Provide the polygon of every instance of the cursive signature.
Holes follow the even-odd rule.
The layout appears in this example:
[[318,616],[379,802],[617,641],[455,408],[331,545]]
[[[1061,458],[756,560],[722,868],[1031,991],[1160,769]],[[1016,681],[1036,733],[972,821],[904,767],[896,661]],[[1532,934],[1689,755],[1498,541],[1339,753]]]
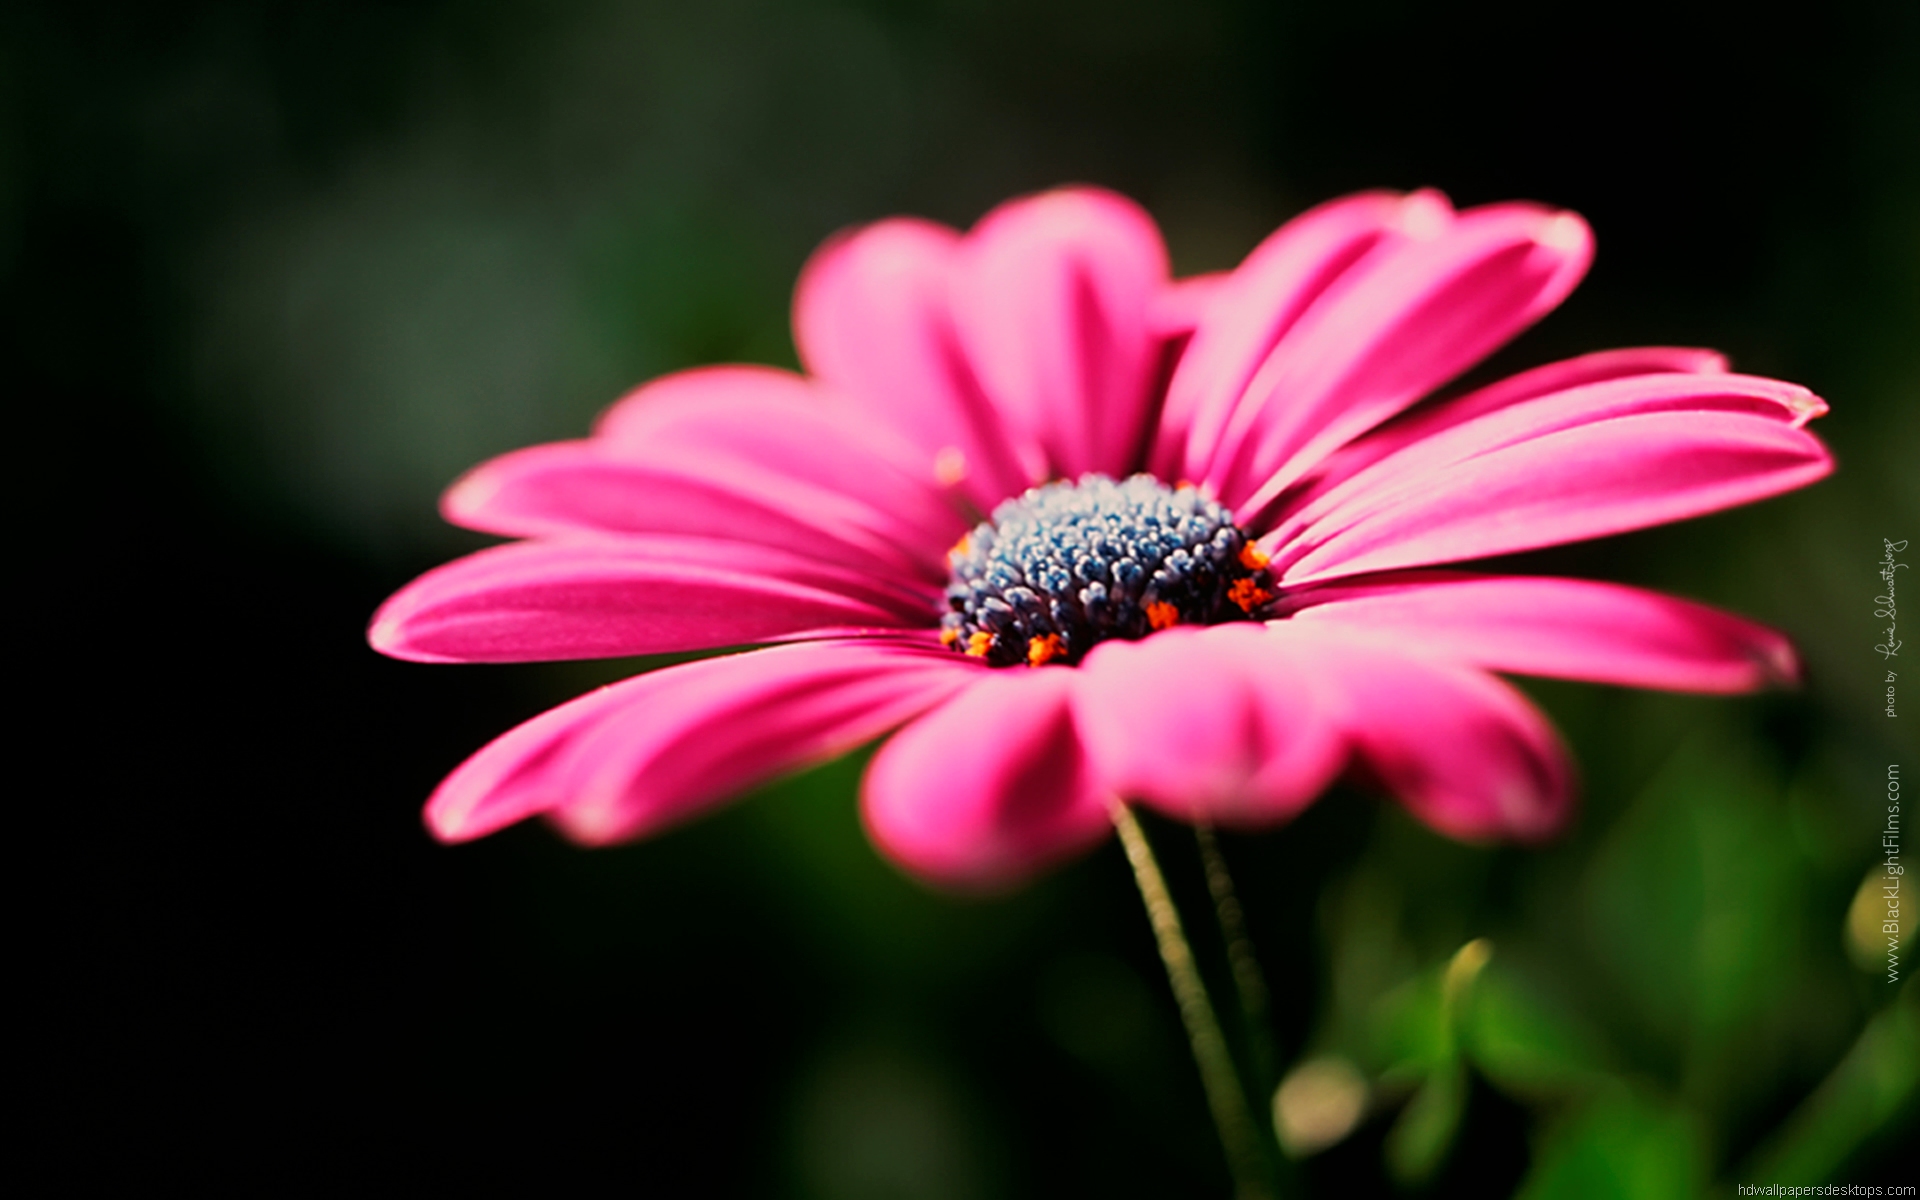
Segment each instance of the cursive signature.
[[1875,650],[1881,653],[1884,661],[1896,656],[1903,643],[1897,637],[1897,571],[1909,565],[1896,560],[1896,553],[1905,551],[1909,542],[1905,539],[1897,541],[1883,539],[1883,556],[1878,573],[1885,585],[1885,594],[1875,597],[1876,617],[1888,620],[1884,642],[1875,646]]

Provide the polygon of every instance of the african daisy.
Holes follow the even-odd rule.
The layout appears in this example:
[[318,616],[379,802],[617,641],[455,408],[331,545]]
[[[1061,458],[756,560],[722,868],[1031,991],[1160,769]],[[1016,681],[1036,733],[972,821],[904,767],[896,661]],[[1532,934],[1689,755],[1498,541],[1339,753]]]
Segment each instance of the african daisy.
[[1539,838],[1562,823],[1572,794],[1566,756],[1542,715],[1494,671],[1716,693],[1791,679],[1796,660],[1780,635],[1730,615],[1639,589],[1574,579],[1477,574],[1434,568],[1675,521],[1804,486],[1832,465],[1804,424],[1826,406],[1798,385],[1736,374],[1706,350],[1628,349],[1561,361],[1441,402],[1420,403],[1559,303],[1587,268],[1591,235],[1578,216],[1518,202],[1456,212],[1435,192],[1357,194],[1285,224],[1230,274],[1172,282],[1158,230],[1130,201],[1076,188],[1006,203],[965,234],[919,220],[888,220],[833,239],[809,262],[796,291],[794,327],[805,375],[746,365],[692,370],[651,382],[610,409],[587,440],[532,447],[482,464],[448,491],[442,509],[457,525],[519,539],[429,571],[379,610],[369,637],[382,653],[423,662],[510,662],[758,646],[648,673],[571,701],[508,732],[457,768],[428,802],[427,821],[440,838],[468,840],[537,814],[588,844],[636,839],[693,816],[751,786],[887,736],[862,785],[865,823],[879,849],[922,878],[962,888],[1009,885],[1108,836],[1122,800],[1190,821],[1257,827],[1284,822],[1348,770],[1375,781],[1439,831],[1466,838]]

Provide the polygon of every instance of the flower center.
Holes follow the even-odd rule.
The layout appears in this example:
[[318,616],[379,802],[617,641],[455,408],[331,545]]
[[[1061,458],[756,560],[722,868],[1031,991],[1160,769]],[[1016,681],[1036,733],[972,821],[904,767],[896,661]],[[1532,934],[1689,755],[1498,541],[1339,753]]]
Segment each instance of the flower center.
[[1177,624],[1205,625],[1260,618],[1277,594],[1265,559],[1224,508],[1188,484],[1172,489],[1146,473],[1119,482],[1093,473],[1078,480],[1043,484],[997,506],[990,518],[965,535],[949,554],[951,573],[941,631],[943,644],[996,666],[1077,662],[1093,645],[1112,638],[1137,639]]

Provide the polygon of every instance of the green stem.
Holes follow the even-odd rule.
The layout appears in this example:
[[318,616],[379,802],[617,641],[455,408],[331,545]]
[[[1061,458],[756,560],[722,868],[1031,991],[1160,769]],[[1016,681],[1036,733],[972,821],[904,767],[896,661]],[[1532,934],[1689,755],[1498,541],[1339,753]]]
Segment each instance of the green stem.
[[1131,865],[1186,1029],[1215,1123],[1235,1182],[1237,1200],[1268,1200],[1274,1193],[1265,1179],[1266,1171],[1258,1133],[1216,1014],[1208,998],[1175,907],[1144,830],[1128,807],[1116,801],[1112,807],[1112,817]]
[[1245,926],[1244,912],[1213,828],[1205,823],[1194,826],[1209,889],[1212,896],[1246,1028],[1253,1068],[1262,1091],[1270,1092],[1275,1085],[1275,1056],[1268,1015],[1269,991]]

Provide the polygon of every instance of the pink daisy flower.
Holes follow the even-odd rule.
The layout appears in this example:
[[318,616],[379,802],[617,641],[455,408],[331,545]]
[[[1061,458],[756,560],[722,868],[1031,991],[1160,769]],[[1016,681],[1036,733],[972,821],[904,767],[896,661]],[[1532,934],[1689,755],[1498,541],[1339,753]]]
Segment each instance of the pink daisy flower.
[[511,730],[458,767],[427,803],[427,823],[444,840],[470,839],[538,814],[586,844],[636,839],[692,817],[757,783],[890,735],[864,779],[862,809],[874,843],[910,872],[949,886],[1009,885],[1108,836],[1121,798],[1187,821],[1266,827],[1291,818],[1345,771],[1373,780],[1437,830],[1461,838],[1540,838],[1565,821],[1573,789],[1565,753],[1539,712],[1494,671],[1703,692],[1736,692],[1794,678],[1795,655],[1777,633],[1697,604],[1612,584],[1435,568],[1689,518],[1803,486],[1831,470],[1829,454],[1802,426],[1826,405],[1798,385],[1736,374],[1707,350],[1620,350],[1558,362],[1436,404],[1418,403],[1557,305],[1587,268],[1591,235],[1578,216],[1518,202],[1456,212],[1435,192],[1361,194],[1318,207],[1275,232],[1231,274],[1174,282],[1152,220],[1118,195],[1072,188],[1004,204],[964,235],[924,220],[888,220],[833,239],[807,265],[796,292],[795,335],[807,375],[742,365],[687,371],[649,383],[605,413],[589,440],[532,447],[482,464],[445,494],[452,523],[519,539],[432,570],[386,602],[369,631],[377,650],[417,662],[501,662],[621,656],[752,645],[760,648],[658,670],[585,695]]

